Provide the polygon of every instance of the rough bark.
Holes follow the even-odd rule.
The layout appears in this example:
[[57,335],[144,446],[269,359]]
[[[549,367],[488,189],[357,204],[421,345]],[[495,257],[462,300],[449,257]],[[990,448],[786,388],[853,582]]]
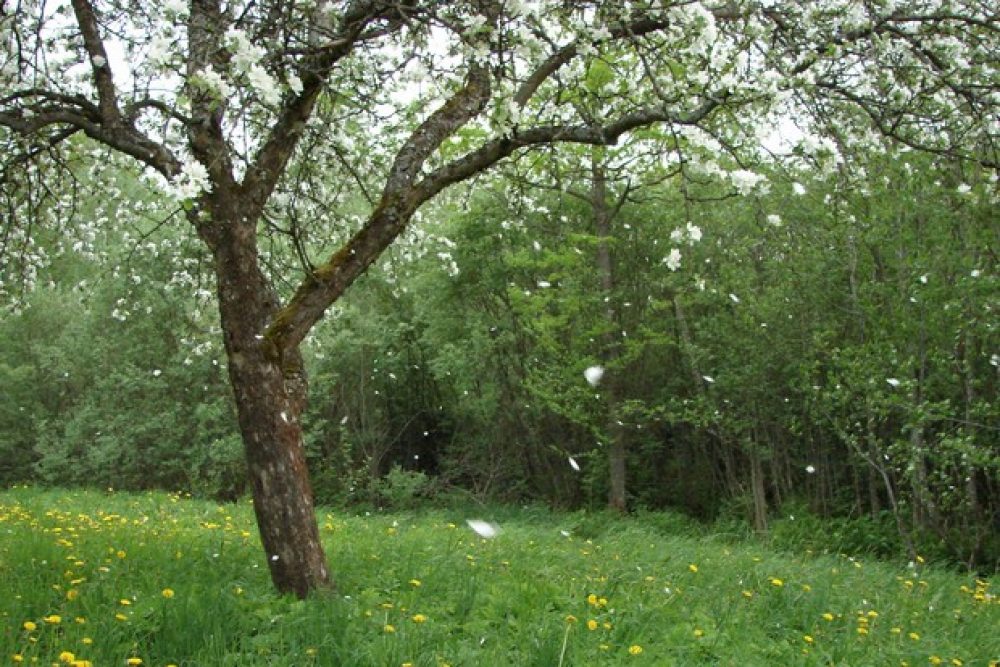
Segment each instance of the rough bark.
[[298,349],[282,354],[261,335],[278,307],[277,297],[259,267],[253,224],[226,218],[226,213],[236,209],[224,194],[215,198],[213,235],[206,239],[213,250],[218,288],[219,306],[229,373],[236,404],[257,521],[272,580],[278,591],[304,597],[312,590],[333,585],[319,536],[306,462],[300,416],[305,408],[307,385]]

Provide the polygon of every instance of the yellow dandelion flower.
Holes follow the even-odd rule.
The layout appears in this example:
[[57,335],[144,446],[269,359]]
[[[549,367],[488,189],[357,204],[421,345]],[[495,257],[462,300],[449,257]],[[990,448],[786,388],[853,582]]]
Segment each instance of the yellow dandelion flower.
[[118,602],[123,606],[129,606],[132,604],[131,600],[127,599],[122,599]]
[[411,662],[405,662],[401,664],[401,667],[413,667],[413,663]]
[[13,654],[12,657],[12,661],[15,663],[22,663],[24,659],[23,655],[19,654]]
[[900,627],[893,627],[889,629],[892,634],[901,634],[902,630]]
[[607,598],[602,597],[598,599],[598,603],[597,606],[600,607],[607,607],[608,603],[608,602]]
[[93,667],[93,663],[88,660],[75,660],[70,663],[70,667]]
[[410,581],[409,579],[409,584],[414,587],[419,587],[423,584],[420,580],[416,579],[411,579]]
[[639,655],[643,652],[643,648],[639,645],[631,645],[628,649],[628,654],[635,656]]
[[81,639],[81,643],[88,646],[93,644],[93,639],[90,637],[86,637],[86,636]]
[[566,623],[571,624],[576,623],[578,619],[574,615],[570,614],[565,617],[565,619]]
[[128,620],[128,617],[124,614],[119,612],[115,614],[115,619],[119,621],[124,621]]
[[60,624],[62,619],[61,616],[54,614],[46,616],[41,619],[46,623],[54,625]]
[[592,593],[587,596],[587,603],[592,606],[597,606],[598,604],[598,599],[596,595]]
[[753,592],[749,590],[743,590],[741,594],[742,594],[743,597],[747,599],[751,599],[753,596]]
[[81,625],[86,624],[87,621],[85,617],[79,616],[74,619],[75,623],[79,624]]
[[420,613],[418,613],[412,616],[412,621],[418,624],[423,623],[427,621],[427,616]]
[[808,635],[804,635],[803,637],[803,641],[808,644],[812,644],[814,643],[814,639],[812,636]]
[[396,629],[393,625],[389,624],[385,624],[383,627],[383,631],[386,633],[395,633]]
[[171,588],[166,588],[162,590],[161,594],[163,598],[169,599],[174,597],[175,593]]
[[607,630],[609,630],[613,627],[611,623],[606,621],[602,623],[602,627]]
[[75,656],[72,652],[66,651],[62,651],[58,656],[59,661],[65,663],[70,663],[75,660]]
[[606,644],[599,644],[599,650],[603,651],[607,651],[610,650],[610,645]]
[[856,630],[858,634],[864,636],[869,634],[869,631],[867,627],[858,627]]
[[933,655],[928,658],[929,662],[933,665],[938,665],[942,664],[943,660],[938,656],[937,655]]
[[307,655],[311,657],[315,657],[318,653],[318,649],[314,647],[309,647],[305,649],[306,656]]
[[593,619],[589,619],[587,622],[587,626],[588,630],[593,631],[597,629],[599,625],[597,621]]
[[804,592],[811,592],[812,588],[809,584],[803,584],[801,587]]
[[692,563],[693,564],[689,564],[688,568],[690,572],[695,573],[699,572],[698,571],[698,567],[697,565]]
[[867,612],[867,616],[870,618],[876,618],[879,616],[878,612],[874,610],[871,610]]
[[696,638],[700,638],[704,636],[704,632],[703,630],[699,628],[695,628],[693,633]]
[[30,621],[25,621],[22,627],[28,632],[32,632],[36,630],[38,626],[34,622]]
[[784,581],[779,578],[773,577],[769,579],[769,581],[773,586],[778,587],[783,587],[784,585]]
[[827,612],[822,615],[823,619],[831,623],[834,619],[834,615],[831,613]]
[[66,598],[68,601],[72,601],[76,599],[79,595],[79,591],[76,589],[69,589],[66,593]]
[[957,658],[953,658],[950,663],[956,667],[963,667],[964,663],[961,659]]
[[916,641],[920,640],[920,635],[916,632],[912,632],[908,633],[908,636],[911,640]]
[[127,555],[126,551],[122,550],[118,550],[116,553],[117,558],[120,559],[125,559]]
[[138,657],[131,657],[126,660],[126,664],[132,667],[137,667],[143,664],[143,660]]

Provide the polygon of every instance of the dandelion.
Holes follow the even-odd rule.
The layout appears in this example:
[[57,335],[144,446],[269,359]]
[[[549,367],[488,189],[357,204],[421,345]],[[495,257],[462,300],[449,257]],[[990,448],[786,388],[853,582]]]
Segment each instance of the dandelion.
[[753,591],[747,590],[743,590],[741,593],[744,598],[748,599],[752,599],[753,595]]
[[698,571],[698,567],[697,565],[692,563],[693,564],[689,564],[688,568],[690,572],[695,573],[699,572]]
[[169,599],[173,598],[175,594],[173,590],[170,588],[166,588],[162,590],[161,594],[163,598]]
[[38,626],[34,622],[30,621],[25,621],[22,627],[28,632],[32,632],[36,630]]
[[867,627],[861,626],[856,629],[856,630],[859,635],[864,636],[868,635],[869,631]]
[[810,634],[809,636],[808,634],[803,636],[803,641],[808,644],[812,644],[814,643],[814,639]]
[[126,660],[126,664],[132,667],[137,667],[143,664],[143,660],[138,657],[131,657]]
[[631,645],[628,649],[628,654],[635,656],[639,655],[643,652],[643,648],[639,645]]
[[597,606],[598,604],[598,599],[596,595],[592,593],[587,596],[587,603],[592,606]]
[[586,624],[589,631],[594,631],[597,629],[599,625],[597,621],[593,619],[589,619]]
[[412,616],[412,622],[419,624],[426,622],[428,618],[423,614],[419,613]]
[[420,587],[422,584],[421,580],[415,579],[411,579],[408,583],[412,586],[416,588],[416,587]]
[[61,616],[53,614],[43,617],[43,621],[48,624],[57,625],[61,623]]
[[769,579],[769,581],[772,585],[779,588],[784,586],[784,583],[782,579],[774,577],[773,577]]
[[389,624],[385,624],[383,627],[383,631],[390,634],[396,632],[396,628],[393,625]]
[[822,618],[828,622],[832,622],[834,619],[834,615],[831,613],[827,612],[827,613],[822,614]]
[[574,616],[574,615],[570,614],[565,617],[565,619],[566,623],[571,624],[576,623],[578,619]]
[[70,663],[75,660],[75,656],[72,652],[64,651],[59,654],[58,658],[60,662],[66,663]]
[[128,617],[124,614],[119,612],[115,614],[115,619],[119,621],[127,621]]
[[929,662],[933,665],[938,665],[942,664],[943,660],[939,656],[933,655],[928,658]]
[[700,638],[704,636],[704,632],[703,630],[699,628],[695,628],[693,633],[696,638]]
[[908,638],[914,641],[919,641],[920,637],[919,633],[915,632],[911,632],[907,634]]
[[25,660],[24,659],[23,655],[19,654],[13,654],[12,657],[12,661],[15,663],[21,663]]

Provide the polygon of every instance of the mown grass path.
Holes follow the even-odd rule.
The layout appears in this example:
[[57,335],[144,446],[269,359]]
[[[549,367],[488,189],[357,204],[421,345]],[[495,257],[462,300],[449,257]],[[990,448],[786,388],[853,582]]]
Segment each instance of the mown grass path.
[[461,511],[359,516],[322,511],[320,523],[338,585],[336,592],[298,601],[273,595],[248,503],[222,506],[161,493],[139,495],[18,488],[0,492],[0,664],[103,666],[327,665],[412,666],[700,665],[989,666],[1000,660],[1000,601],[987,581],[925,566],[869,562],[842,555],[794,555],[769,551],[763,545],[673,534],[649,521],[592,519],[588,515],[506,510],[498,537],[485,541],[468,528]]

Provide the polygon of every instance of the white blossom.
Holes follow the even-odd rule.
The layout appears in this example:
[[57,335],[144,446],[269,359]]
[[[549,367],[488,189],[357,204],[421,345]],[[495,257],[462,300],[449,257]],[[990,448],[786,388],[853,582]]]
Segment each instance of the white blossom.
[[605,370],[599,366],[591,366],[584,371],[584,375],[587,381],[590,385],[595,386],[601,381]]
[[782,220],[779,214],[769,214],[766,218],[767,223],[773,226],[778,227],[782,226]]
[[899,380],[895,378],[887,378],[886,381],[888,384],[895,388],[900,386],[900,380]]
[[577,461],[571,456],[567,458],[570,465],[573,470],[579,472],[581,469]]
[[169,190],[173,197],[181,201],[198,197],[202,192],[210,191],[211,187],[207,170],[201,163],[193,159],[184,163],[179,174],[176,178]]
[[667,256],[661,261],[672,271],[677,271],[680,267],[682,257],[679,249],[673,248]]
[[795,194],[801,196],[806,194],[806,189],[801,183],[795,182],[792,185],[792,189]]
[[741,195],[749,195],[756,189],[764,189],[760,187],[763,182],[765,185],[767,180],[765,176],[748,170],[737,170],[729,173],[729,179],[733,185]]

